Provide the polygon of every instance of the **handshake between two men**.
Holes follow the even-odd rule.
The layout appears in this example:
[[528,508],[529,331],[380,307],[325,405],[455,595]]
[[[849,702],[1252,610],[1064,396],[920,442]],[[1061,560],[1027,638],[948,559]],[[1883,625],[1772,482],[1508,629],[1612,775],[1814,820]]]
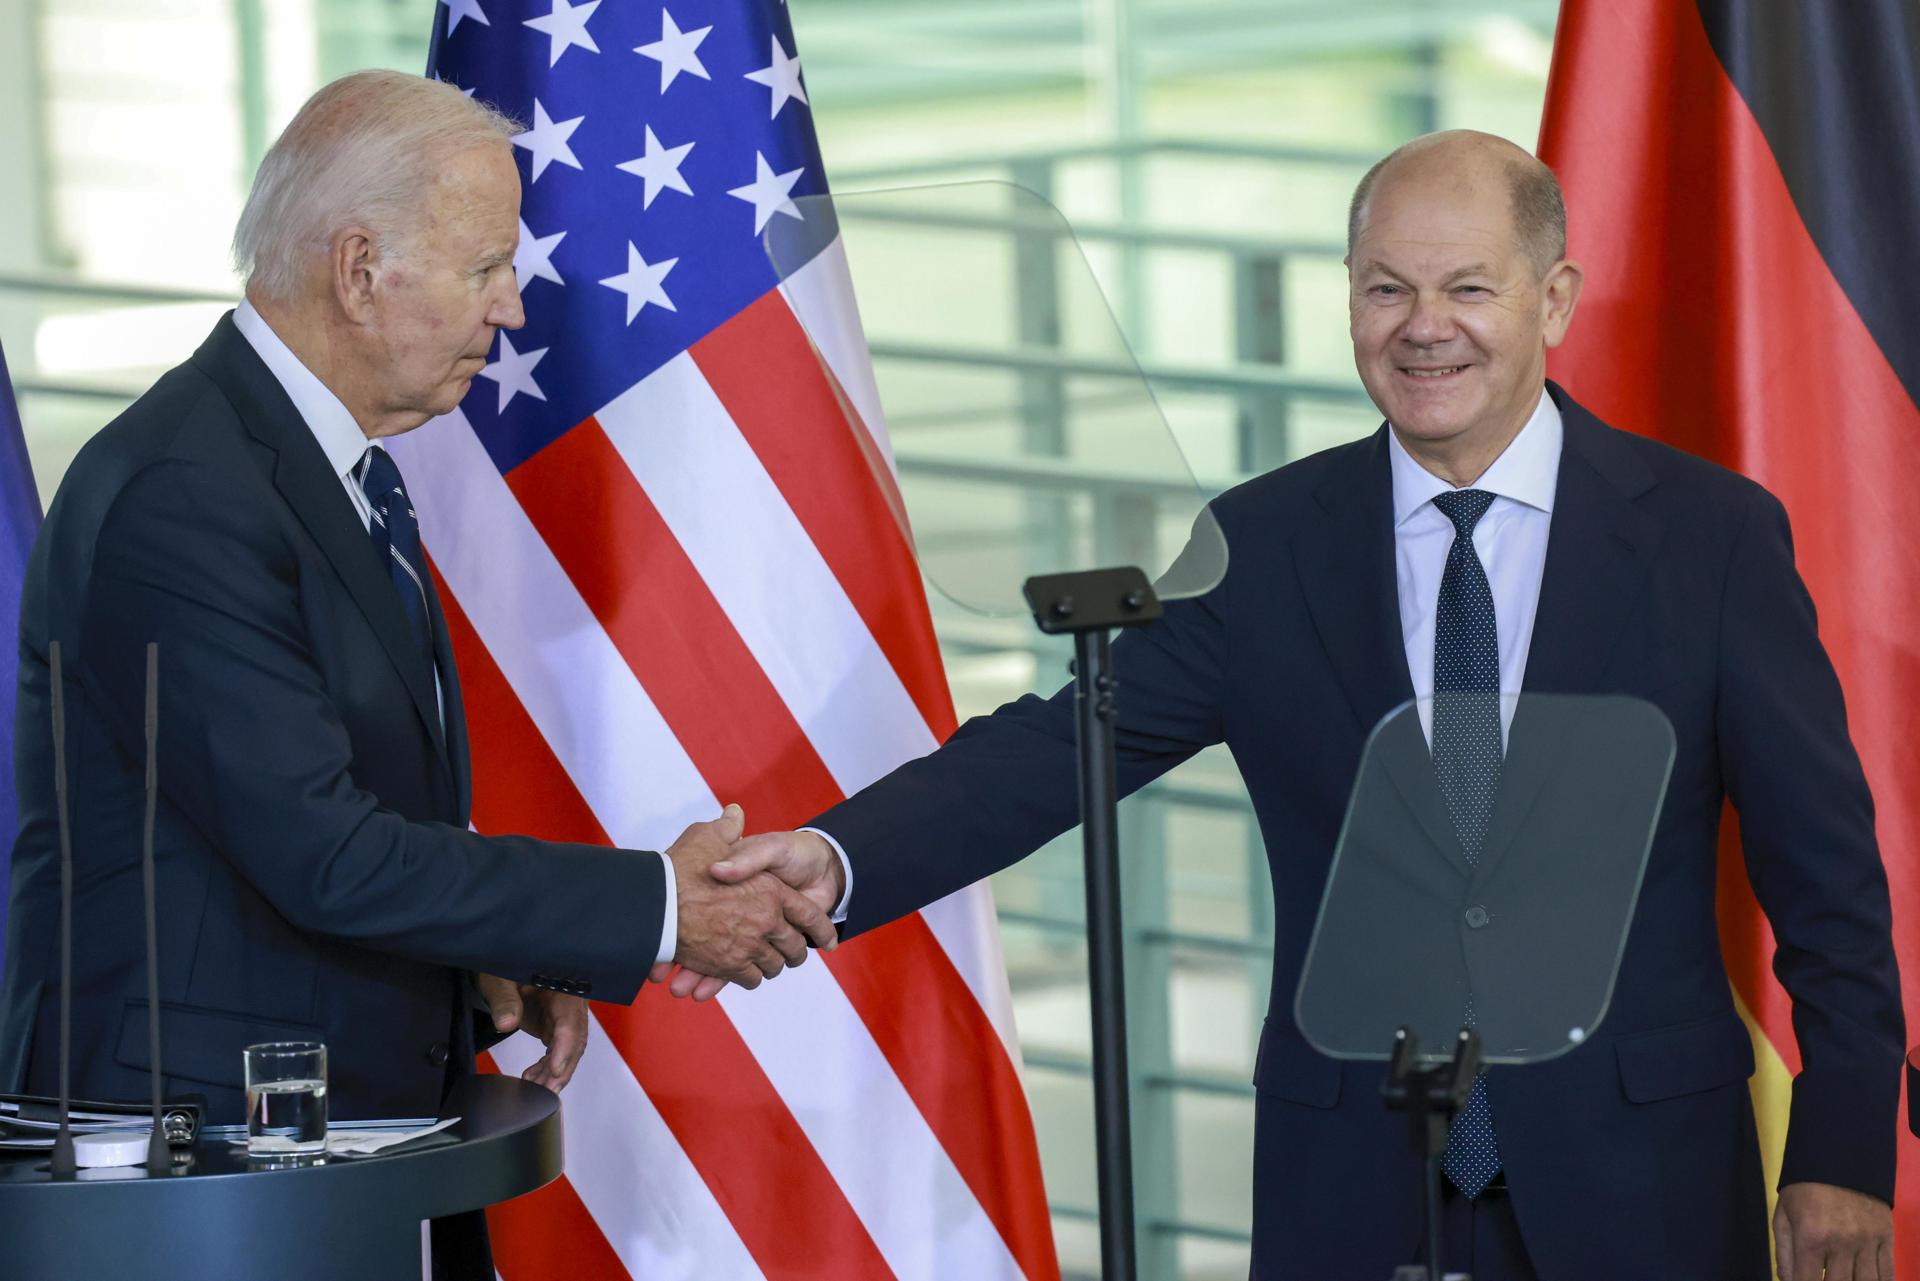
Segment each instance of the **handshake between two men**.
[[[846,893],[846,872],[832,846],[816,832],[778,832],[744,837],[744,812],[730,804],[716,820],[690,825],[664,853],[673,865],[677,903],[674,960],[657,963],[649,976],[678,996],[708,1001],[732,982],[749,989],[804,961],[810,946],[832,951],[839,941],[833,915]],[[587,1000],[484,974],[475,977],[496,1031],[502,1035],[523,1030],[542,1041],[546,1053],[522,1075],[557,1092],[569,1082],[589,1039]]]
[[815,832],[774,832],[744,838],[744,813],[738,805],[728,805],[717,820],[691,825],[666,852],[674,867],[677,899],[677,938],[673,961],[656,964],[649,978],[667,983],[674,996],[708,1000],[731,982],[748,989],[805,960],[809,945],[832,951],[839,941],[833,918],[846,892],[846,869],[828,841]]

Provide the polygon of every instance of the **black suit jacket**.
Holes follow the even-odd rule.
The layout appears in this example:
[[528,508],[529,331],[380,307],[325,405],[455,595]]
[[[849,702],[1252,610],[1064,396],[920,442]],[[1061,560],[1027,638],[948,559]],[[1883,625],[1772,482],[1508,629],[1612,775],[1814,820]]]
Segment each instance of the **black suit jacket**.
[[466,731],[457,676],[437,600],[431,602],[445,717],[436,706],[435,673],[410,641],[398,596],[319,445],[229,315],[196,353],[87,444],[66,476],[35,545],[23,599],[16,763],[22,824],[13,855],[9,948],[0,1005],[0,1086],[52,1093],[57,1065],[58,853],[49,726],[48,642],[59,639],[65,663],[75,865],[74,1089],[81,1096],[144,1098],[149,1057],[141,898],[144,645],[160,643],[160,797],[156,843],[163,1071],[169,1091],[206,1093],[214,1122],[242,1120],[242,1046],[263,1040],[320,1039],[329,1046],[332,1116],[433,1115],[449,1076],[471,1060],[473,1032],[464,973],[478,970],[625,1003],[634,997],[656,953],[666,887],[655,855],[471,833]]
[[[1707,462],[1606,426],[1550,384],[1566,433],[1525,689],[1536,693],[1628,693],[1654,702],[1673,723],[1678,754],[1607,1020],[1579,1049],[1545,1065],[1492,1070],[1488,1088],[1514,1206],[1539,1272],[1558,1281],[1613,1281],[1622,1277],[1731,1278],[1769,1275],[1762,1172],[1746,1081],[1755,1064],[1721,958],[1714,910],[1717,834],[1726,797],[1739,809],[1749,875],[1780,943],[1775,968],[1791,994],[1805,1071],[1796,1079],[1783,1181],[1827,1181],[1891,1199],[1903,1022],[1871,799],[1848,735],[1840,686],[1818,639],[1812,603],[1794,567],[1785,510],[1759,486]],[[1118,639],[1120,784],[1131,791],[1210,743],[1226,742],[1240,767],[1268,848],[1276,902],[1273,996],[1255,1070],[1254,1275],[1265,1280],[1372,1281],[1413,1257],[1420,1220],[1417,1170],[1404,1119],[1383,1109],[1378,1065],[1326,1059],[1307,1045],[1293,1022],[1293,994],[1364,741],[1375,723],[1412,695],[1397,607],[1387,429],[1242,484],[1214,502],[1231,560],[1221,586]],[[964,726],[947,744],[814,820],[846,847],[856,875],[847,935],[895,918],[1014,861],[1077,821],[1071,689],[1046,700],[1029,696]]]

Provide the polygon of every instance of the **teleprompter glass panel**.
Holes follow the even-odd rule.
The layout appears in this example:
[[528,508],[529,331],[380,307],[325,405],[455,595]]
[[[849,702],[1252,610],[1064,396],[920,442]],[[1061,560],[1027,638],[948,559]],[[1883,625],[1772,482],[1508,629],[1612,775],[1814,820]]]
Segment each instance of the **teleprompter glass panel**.
[[[1401,705],[1373,730],[1361,762],[1295,1002],[1296,1019],[1308,1042],[1334,1058],[1387,1059],[1398,1028],[1411,1028],[1426,1059],[1448,1056],[1462,1024],[1472,1022],[1488,1063],[1534,1063],[1567,1052],[1591,1035],[1606,1013],[1675,753],[1671,725],[1653,704],[1624,696],[1454,695],[1441,699],[1481,700],[1477,714],[1501,717],[1503,744],[1489,812],[1473,817],[1456,798],[1451,808],[1429,745],[1436,703],[1427,699]],[[1461,826],[1484,819],[1483,833],[1462,839]]]

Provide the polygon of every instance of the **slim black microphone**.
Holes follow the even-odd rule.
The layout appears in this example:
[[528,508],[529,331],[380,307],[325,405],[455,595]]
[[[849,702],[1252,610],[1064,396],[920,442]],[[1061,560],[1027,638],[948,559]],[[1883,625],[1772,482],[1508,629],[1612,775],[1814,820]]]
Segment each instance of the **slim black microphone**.
[[76,1175],[77,1165],[70,1115],[70,1084],[73,873],[67,785],[63,673],[60,643],[56,640],[49,643],[54,774],[61,866],[61,990],[59,1018],[59,1127],[51,1154],[50,1170],[55,1179],[71,1179]]
[[162,1088],[159,981],[158,976],[154,844],[157,798],[158,642],[149,642],[146,648],[145,729],[145,805],[142,846],[149,1017],[152,1117],[147,1166],[150,1175],[171,1172],[172,1161],[165,1136],[162,1103]]

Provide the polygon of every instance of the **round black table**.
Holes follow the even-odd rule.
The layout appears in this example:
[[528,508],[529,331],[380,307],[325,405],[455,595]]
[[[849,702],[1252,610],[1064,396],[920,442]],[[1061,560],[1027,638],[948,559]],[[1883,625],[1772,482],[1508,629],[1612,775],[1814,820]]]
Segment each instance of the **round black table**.
[[538,1189],[561,1174],[563,1153],[558,1097],[546,1089],[512,1077],[489,1075],[466,1078],[451,1094],[442,1115],[463,1118],[449,1130],[371,1157],[330,1157],[321,1164],[261,1169],[220,1131],[203,1138],[191,1163],[166,1176],[149,1176],[143,1168],[82,1172],[74,1182],[53,1182],[45,1155],[0,1154],[0,1277],[37,1281],[117,1281],[419,1281],[421,1220],[481,1208]]

